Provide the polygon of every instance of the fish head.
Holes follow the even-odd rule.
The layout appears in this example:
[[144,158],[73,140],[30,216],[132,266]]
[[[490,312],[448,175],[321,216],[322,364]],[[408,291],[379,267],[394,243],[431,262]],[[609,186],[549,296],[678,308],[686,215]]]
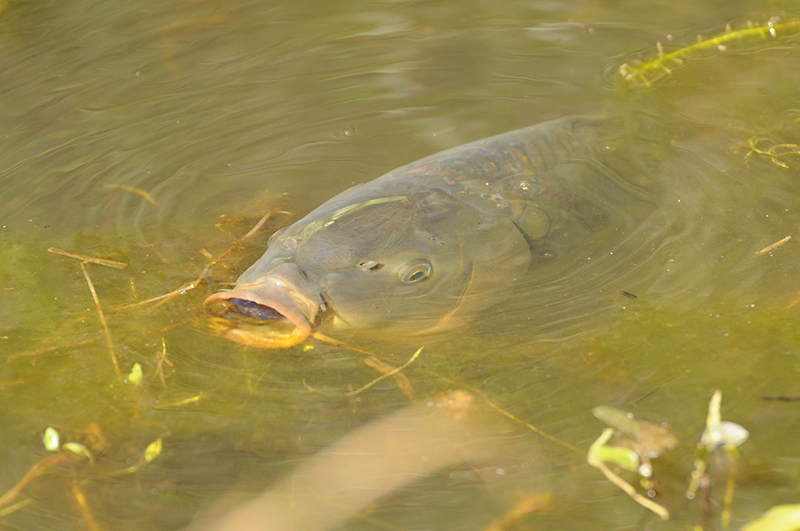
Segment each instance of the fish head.
[[240,277],[234,290],[211,295],[205,302],[207,312],[225,324],[223,335],[239,342],[262,347],[285,347],[301,342],[323,323],[350,328],[390,329],[413,334],[433,329],[457,307],[470,281],[472,267],[465,254],[461,233],[453,227],[474,221],[443,193],[429,190],[424,193],[363,199],[343,206],[322,207],[291,226],[276,232],[270,240],[266,253]]

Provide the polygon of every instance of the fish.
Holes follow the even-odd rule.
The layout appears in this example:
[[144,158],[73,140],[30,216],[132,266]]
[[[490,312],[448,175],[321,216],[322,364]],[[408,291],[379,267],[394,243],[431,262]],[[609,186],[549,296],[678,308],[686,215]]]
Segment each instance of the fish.
[[611,246],[636,226],[654,207],[653,193],[635,179],[622,178],[631,162],[618,154],[625,128],[620,119],[587,116],[562,118],[458,146],[418,160],[340,193],[291,225],[272,234],[265,253],[238,278],[234,288],[210,295],[203,306],[228,339],[259,348],[282,348],[298,344],[324,327],[379,330],[389,333],[420,335],[461,326],[522,280],[558,263],[558,259],[604,243]]

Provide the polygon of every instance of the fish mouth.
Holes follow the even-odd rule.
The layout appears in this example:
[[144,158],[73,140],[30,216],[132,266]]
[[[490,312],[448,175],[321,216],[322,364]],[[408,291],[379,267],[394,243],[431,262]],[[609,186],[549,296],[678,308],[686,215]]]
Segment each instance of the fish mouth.
[[223,337],[243,344],[260,348],[286,348],[297,344],[308,338],[322,317],[323,304],[319,298],[306,296],[290,283],[280,278],[269,277],[257,285],[249,286],[239,286],[232,291],[216,293],[208,297],[204,303],[204,309],[212,318],[212,326],[218,330]]

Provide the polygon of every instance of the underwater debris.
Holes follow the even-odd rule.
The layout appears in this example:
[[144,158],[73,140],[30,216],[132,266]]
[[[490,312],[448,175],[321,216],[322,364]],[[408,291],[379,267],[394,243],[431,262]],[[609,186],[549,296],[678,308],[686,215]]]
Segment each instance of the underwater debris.
[[743,46],[747,46],[750,42],[759,42],[772,38],[794,34],[800,32],[800,19],[790,18],[775,17],[771,18],[764,24],[750,21],[746,22],[743,28],[735,29],[729,24],[725,27],[725,32],[717,36],[707,39],[698,35],[697,42],[665,54],[661,42],[656,43],[658,53],[655,58],[644,60],[635,59],[624,63],[616,69],[615,75],[618,84],[627,89],[636,89],[649,88],[655,83],[672,75],[673,70],[685,65],[688,58],[703,51],[712,50],[723,52],[728,50],[728,46],[735,44]]

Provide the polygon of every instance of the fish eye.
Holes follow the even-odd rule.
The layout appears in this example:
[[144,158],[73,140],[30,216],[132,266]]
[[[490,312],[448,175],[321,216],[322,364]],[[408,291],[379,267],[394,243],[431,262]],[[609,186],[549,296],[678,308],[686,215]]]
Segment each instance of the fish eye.
[[398,273],[399,280],[404,283],[414,283],[422,280],[428,277],[432,272],[432,266],[428,261],[419,259],[409,263],[402,267]]

